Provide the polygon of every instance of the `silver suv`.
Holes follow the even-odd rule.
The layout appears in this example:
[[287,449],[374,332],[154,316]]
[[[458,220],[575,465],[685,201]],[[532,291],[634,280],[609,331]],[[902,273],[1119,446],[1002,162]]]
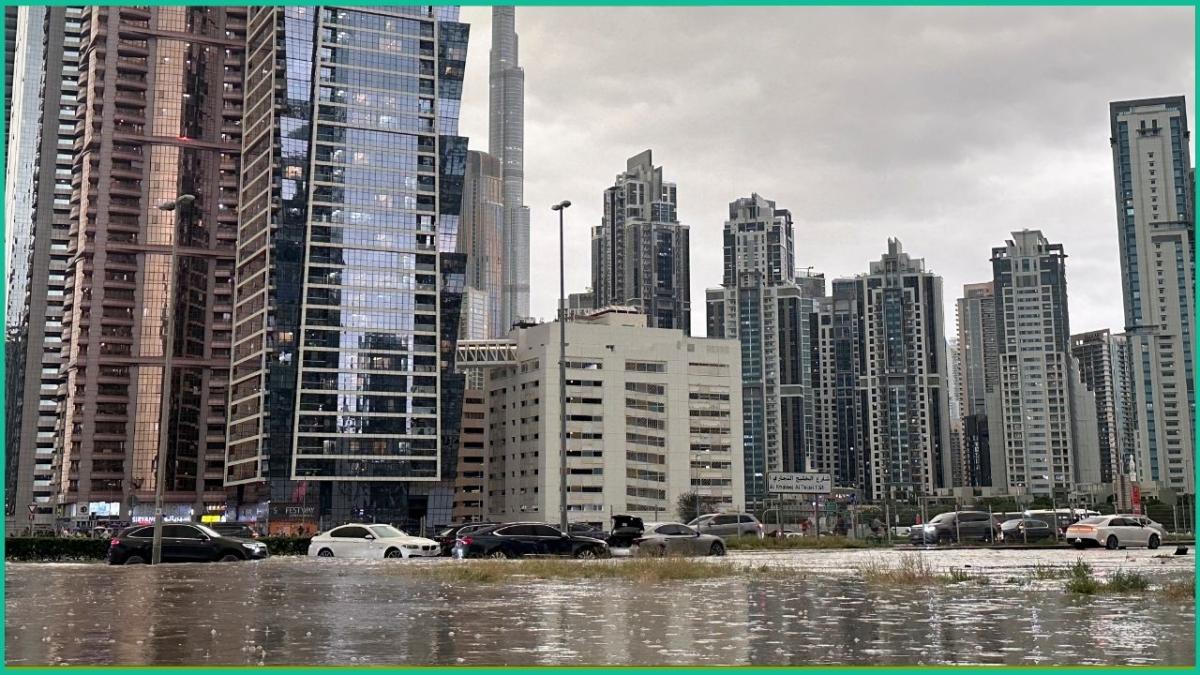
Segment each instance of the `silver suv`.
[[705,514],[687,524],[704,534],[711,534],[723,537],[736,536],[755,536],[759,538],[764,538],[764,527],[755,516],[749,514],[742,513],[738,514]]

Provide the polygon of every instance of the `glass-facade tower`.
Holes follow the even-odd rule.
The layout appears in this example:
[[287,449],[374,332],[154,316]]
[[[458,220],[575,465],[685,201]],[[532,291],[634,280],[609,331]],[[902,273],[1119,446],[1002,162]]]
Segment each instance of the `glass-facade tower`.
[[423,517],[435,525],[448,521],[463,378],[451,373],[464,275],[464,256],[455,253],[466,161],[466,140],[456,136],[469,26],[457,22],[457,8],[420,6],[344,8],[322,7],[260,7],[250,10],[246,118],[246,145],[229,444],[225,478],[240,519],[266,521],[270,528],[323,526],[357,517],[417,527]]

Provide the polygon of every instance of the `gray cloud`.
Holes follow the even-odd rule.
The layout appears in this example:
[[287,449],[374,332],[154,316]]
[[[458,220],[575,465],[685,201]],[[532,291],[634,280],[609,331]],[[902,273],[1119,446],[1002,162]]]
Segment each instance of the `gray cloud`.
[[[1038,228],[1067,248],[1072,331],[1122,327],[1107,108],[1109,100],[1184,93],[1194,120],[1194,7],[1086,8],[548,8],[520,7],[517,21],[526,80],[526,201],[532,211],[532,305],[534,316],[552,317],[557,293],[557,223],[548,205],[567,197],[575,203],[568,213],[568,293],[590,284],[590,228],[600,222],[602,192],[624,168],[626,158],[648,147],[679,189],[680,219],[692,228],[693,329],[704,331],[703,289],[721,282],[721,231],[729,201],[756,191],[793,212],[797,231],[797,263],[837,278],[864,272],[893,236],[945,278],[948,333],[953,333],[953,303],[963,284],[990,279],[989,252],[1017,228]],[[472,28],[461,128],[474,148],[486,150],[490,9],[473,7],[461,12]]]

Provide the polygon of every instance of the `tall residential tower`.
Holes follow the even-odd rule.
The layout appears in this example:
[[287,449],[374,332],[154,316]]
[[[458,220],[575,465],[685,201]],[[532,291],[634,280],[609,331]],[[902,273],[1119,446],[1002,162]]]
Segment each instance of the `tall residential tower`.
[[1195,315],[1195,227],[1194,194],[1185,101],[1182,96],[1111,102],[1110,115],[1121,273],[1134,399],[1135,454],[1138,478],[1143,485],[1194,493],[1195,411],[1193,348]]
[[679,223],[677,216],[677,193],[675,184],[664,181],[662,167],[653,166],[651,150],[647,150],[627,160],[627,171],[617,176],[614,186],[605,190],[603,222],[592,232],[592,276],[595,308],[613,305],[636,307],[647,315],[648,326],[681,329],[690,336],[691,316],[689,262],[689,228]]

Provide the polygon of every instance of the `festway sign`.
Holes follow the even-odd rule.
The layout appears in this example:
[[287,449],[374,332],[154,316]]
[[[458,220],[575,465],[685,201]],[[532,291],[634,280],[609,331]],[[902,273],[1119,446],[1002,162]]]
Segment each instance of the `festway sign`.
[[806,494],[832,494],[832,475],[827,473],[770,473],[768,477],[768,492],[773,493]]

